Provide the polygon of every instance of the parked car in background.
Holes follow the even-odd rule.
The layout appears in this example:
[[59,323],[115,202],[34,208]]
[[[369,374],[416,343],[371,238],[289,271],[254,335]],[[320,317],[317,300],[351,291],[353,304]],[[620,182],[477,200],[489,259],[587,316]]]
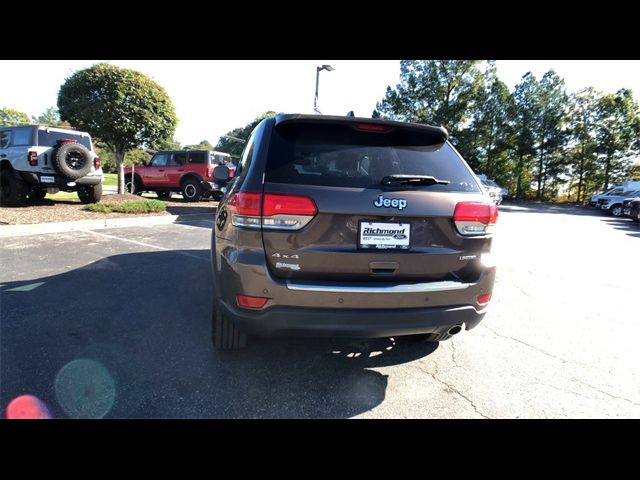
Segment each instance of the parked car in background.
[[640,190],[635,191],[629,191],[623,192],[619,195],[608,195],[603,197],[598,200],[598,207],[602,210],[607,212],[613,216],[618,217],[622,215],[623,211],[623,203],[625,199],[635,197],[640,195]]
[[590,198],[589,204],[593,206],[598,206],[599,200],[604,197],[621,195],[625,192],[636,190],[640,190],[640,181],[626,181],[621,184],[614,187],[602,193],[594,195]]
[[214,171],[221,166],[227,167],[229,171],[229,178],[233,177],[235,169],[230,163],[231,157],[227,153],[202,150],[180,150],[176,151],[157,151],[148,164],[125,168],[125,187],[127,192],[138,194],[148,191],[154,191],[160,199],[168,199],[173,192],[180,193],[188,201],[197,201],[203,198],[211,197],[217,200],[222,196],[226,182],[214,181]]
[[220,202],[212,234],[212,330],[215,349],[236,349],[244,346],[247,334],[341,336],[365,338],[423,335],[426,341],[441,341],[478,325],[489,308],[496,271],[490,253],[494,226],[499,211],[461,156],[452,148],[445,128],[380,119],[315,115],[279,115],[262,120],[253,131],[244,150],[236,178]]
[[631,204],[631,211],[630,215],[633,221],[636,222],[640,222],[640,200],[633,200]]
[[101,199],[103,175],[98,155],[94,152],[91,137],[88,133],[74,130],[37,125],[27,125],[0,128],[0,205],[12,207],[23,205],[27,198],[34,200],[41,200],[49,193],[56,193],[61,190],[68,192],[77,192],[79,198],[82,203],[95,203]]
[[494,180],[489,179],[483,174],[477,176],[480,180],[483,187],[488,193],[496,205],[501,205],[504,195],[504,191],[508,193],[508,190],[504,189],[498,185]]
[[622,215],[626,217],[632,217],[632,211],[634,205],[640,204],[640,194],[627,198],[623,199],[622,210]]

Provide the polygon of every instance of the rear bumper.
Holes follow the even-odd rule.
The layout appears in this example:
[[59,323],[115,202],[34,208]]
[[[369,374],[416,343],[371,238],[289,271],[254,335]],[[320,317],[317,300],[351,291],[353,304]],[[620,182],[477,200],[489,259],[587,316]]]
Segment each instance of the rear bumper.
[[465,324],[467,331],[478,325],[488,309],[476,310],[472,305],[423,308],[399,309],[332,309],[276,307],[263,311],[251,311],[237,308],[225,302],[220,302],[219,306],[227,317],[248,333],[264,336],[288,335],[371,338],[432,333],[438,334],[448,331],[452,326]]
[[[79,186],[92,185],[96,185],[102,182],[103,176],[99,174],[85,176],[76,180],[70,180],[62,177],[56,173],[48,174],[43,174],[32,172],[20,172],[22,179],[26,182],[33,185],[38,185],[43,187],[47,187],[65,189],[74,189]],[[40,180],[42,176],[47,177],[52,177],[54,182],[44,182]],[[76,185],[67,185],[70,183]]]

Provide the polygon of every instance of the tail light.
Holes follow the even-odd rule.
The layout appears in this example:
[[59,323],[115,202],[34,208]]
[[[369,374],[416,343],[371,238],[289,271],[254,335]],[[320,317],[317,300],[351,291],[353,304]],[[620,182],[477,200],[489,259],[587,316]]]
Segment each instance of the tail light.
[[237,295],[236,299],[238,306],[246,308],[257,309],[263,308],[269,299],[265,297],[259,297],[243,295]]
[[378,132],[382,133],[384,132],[388,132],[393,128],[388,126],[376,124],[368,124],[364,123],[362,124],[358,124],[354,127],[358,130],[368,132]]
[[460,202],[455,207],[453,219],[459,234],[467,236],[490,234],[497,221],[498,215],[498,209],[496,205],[492,204],[477,202]]
[[29,151],[28,154],[28,161],[29,165],[33,166],[37,166],[38,162],[38,153],[34,151]]
[[207,179],[212,179],[214,169],[208,166],[206,170],[206,175]]
[[492,293],[487,293],[485,294],[479,295],[476,300],[479,306],[480,305],[486,305],[490,302],[492,295]]
[[94,160],[94,168],[97,170],[101,168],[101,160],[99,156],[96,156]]
[[276,194],[242,193],[236,193],[230,199],[228,205],[233,213],[233,225],[252,228],[262,228],[285,230],[299,230],[308,224],[318,212],[316,206],[311,198],[304,196]]

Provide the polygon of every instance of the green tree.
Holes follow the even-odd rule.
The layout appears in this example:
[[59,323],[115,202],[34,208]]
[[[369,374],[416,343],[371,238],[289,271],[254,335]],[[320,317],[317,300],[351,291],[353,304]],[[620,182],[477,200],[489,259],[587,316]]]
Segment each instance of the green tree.
[[515,87],[514,96],[515,109],[513,119],[513,127],[515,131],[513,147],[515,162],[514,174],[516,178],[516,198],[523,199],[528,191],[531,178],[529,169],[536,153],[537,145],[535,139],[537,123],[539,116],[540,108],[537,98],[539,83],[532,73],[528,71],[522,78],[520,83]]
[[577,189],[576,202],[582,202],[586,191],[594,187],[593,182],[597,170],[596,157],[597,144],[596,140],[597,126],[597,110],[602,94],[590,86],[572,94],[569,99],[567,116],[570,147],[568,155],[572,173],[577,179]]
[[215,147],[207,140],[203,140],[198,144],[187,145],[183,147],[183,149],[188,150],[205,150],[214,151]]
[[564,81],[551,69],[544,74],[535,93],[538,112],[538,116],[535,129],[535,134],[538,139],[537,185],[536,200],[543,200],[545,196],[545,189],[549,176],[557,181],[559,176],[564,170],[562,150],[566,140],[566,136],[563,129],[563,125],[568,98],[565,92]]
[[132,149],[144,147],[154,148],[160,143],[173,136],[177,123],[177,119],[172,101],[162,86],[139,72],[107,64],[99,64],[77,72],[67,79],[60,89],[58,96],[58,107],[61,119],[68,121],[77,128],[88,132],[99,139],[114,153],[118,171],[118,193],[124,193],[124,176],[123,164],[126,153]]
[[32,119],[33,123],[41,125],[45,125],[66,128],[71,128],[71,125],[67,122],[61,120],[59,114],[57,107],[49,107],[39,116],[33,116]]
[[597,122],[598,128],[596,136],[598,145],[597,149],[601,166],[603,171],[603,180],[605,190],[609,188],[611,180],[621,180],[630,168],[630,160],[633,155],[637,154],[640,149],[640,114],[638,104],[633,98],[631,90],[627,89],[622,89],[614,94],[608,94],[603,96],[598,103],[597,116]]
[[[263,119],[277,115],[274,111],[268,111],[260,115],[243,127],[239,127],[227,132],[226,136],[221,136],[215,148],[215,150],[228,153],[238,158],[241,155],[245,145],[253,130]],[[243,141],[234,140],[227,137],[234,137]]]
[[159,141],[154,144],[154,150],[181,150],[181,144],[175,139],[169,137],[160,141]]
[[482,87],[483,81],[482,73],[479,67],[480,61],[471,60],[405,60],[400,62],[400,82],[395,89],[388,87],[384,98],[377,104],[372,116],[421,123],[444,126],[450,132],[453,143],[457,145],[459,136],[471,116],[475,100]]
[[6,107],[4,108],[0,108],[0,127],[7,126],[25,125],[30,124],[28,115],[22,112]]
[[468,143],[470,146],[465,153],[465,157],[473,168],[484,173],[491,178],[495,178],[500,185],[508,185],[511,177],[511,167],[509,153],[512,145],[512,129],[510,123],[515,110],[515,104],[512,96],[508,88],[497,76],[494,62],[489,62],[485,74],[485,79],[482,87],[479,91],[474,102],[473,118],[470,127],[463,132],[463,136],[469,139]]

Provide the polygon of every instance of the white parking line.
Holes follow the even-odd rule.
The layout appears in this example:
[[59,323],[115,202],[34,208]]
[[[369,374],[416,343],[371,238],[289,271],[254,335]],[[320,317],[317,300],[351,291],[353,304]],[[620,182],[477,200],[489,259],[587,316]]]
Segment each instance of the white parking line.
[[150,244],[129,239],[123,238],[94,231],[88,230],[80,230],[84,232],[89,233],[107,238],[119,240],[125,242],[132,243],[141,246],[151,248],[158,250],[170,252],[189,257],[205,261],[209,262],[209,260],[197,255],[196,255],[181,251],[173,250],[158,246]]

